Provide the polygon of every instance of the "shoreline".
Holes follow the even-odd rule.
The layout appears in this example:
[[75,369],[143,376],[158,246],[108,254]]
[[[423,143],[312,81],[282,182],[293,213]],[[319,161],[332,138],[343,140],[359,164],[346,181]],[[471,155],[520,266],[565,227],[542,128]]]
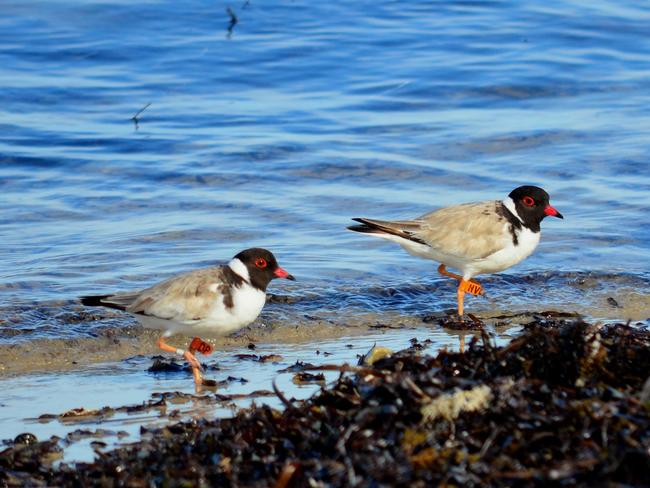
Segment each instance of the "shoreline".
[[[0,342],[0,379],[22,374],[75,370],[105,362],[120,361],[139,355],[152,355],[161,353],[154,345],[159,332],[143,328],[133,319],[122,313],[104,311],[91,315],[87,334],[77,336],[46,336],[28,337],[12,336]],[[425,329],[433,333],[441,331],[454,336],[476,332],[459,330],[452,325],[448,327],[445,319],[450,312],[439,311],[419,314],[410,314],[395,310],[382,312],[320,313],[316,316],[303,312],[292,314],[274,311],[267,314],[250,326],[232,335],[214,338],[205,337],[214,347],[216,353],[246,347],[250,342],[269,345],[284,344],[309,344],[321,341],[363,336],[382,330],[394,330]],[[515,308],[511,311],[500,308],[479,309],[473,314],[491,329],[497,331],[520,326],[533,320],[537,317],[572,317],[605,323],[615,322],[612,314],[622,309],[611,309],[607,317],[599,318],[578,312],[558,312],[548,306],[539,311],[528,311]],[[82,307],[64,312],[70,324],[79,325],[90,319]],[[650,325],[650,319],[640,310],[633,314],[632,324]],[[172,337],[171,344],[183,349],[190,338],[178,335]]]
[[487,334],[471,340],[465,353],[441,351],[429,356],[416,341],[410,347],[362,368],[354,368],[306,400],[293,400],[279,389],[276,394],[285,406],[279,410],[266,405],[239,410],[231,419],[202,419],[143,429],[144,435],[135,443],[102,453],[92,463],[51,464],[62,451],[55,439],[39,442],[23,436],[0,453],[4,484],[11,487],[26,482],[61,485],[136,484],[159,483],[165,479],[175,485],[204,483],[223,486],[302,486],[313,481],[338,486],[405,483],[524,484],[547,482],[569,482],[583,486],[607,481],[640,486],[650,467],[650,382],[650,333],[647,327],[589,324],[579,320],[543,319],[524,326],[524,331],[504,346],[496,347]]

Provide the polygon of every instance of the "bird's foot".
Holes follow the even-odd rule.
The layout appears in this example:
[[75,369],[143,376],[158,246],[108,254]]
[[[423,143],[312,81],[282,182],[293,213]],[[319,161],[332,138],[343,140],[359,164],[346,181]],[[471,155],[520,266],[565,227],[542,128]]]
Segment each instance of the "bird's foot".
[[201,393],[205,389],[213,389],[217,387],[217,383],[216,380],[204,378],[202,374],[204,371],[200,363],[193,354],[197,351],[204,355],[208,355],[212,353],[213,349],[212,345],[204,341],[198,337],[195,337],[191,342],[187,352],[185,352],[184,357],[191,365],[195,383],[195,389],[196,393]]
[[190,365],[193,369],[198,369],[196,370],[202,371],[202,367],[200,363],[196,358],[193,353],[189,350],[183,352],[183,357]]
[[454,330],[479,330],[483,328],[485,324],[476,316],[470,313],[466,313],[462,316],[456,313],[451,313],[444,317],[441,317],[438,321],[439,325],[446,328]]
[[202,375],[203,369],[200,363],[193,354],[193,353],[188,350],[183,353],[183,357],[187,360],[191,367],[194,380],[195,384],[196,392],[199,393],[204,380]]

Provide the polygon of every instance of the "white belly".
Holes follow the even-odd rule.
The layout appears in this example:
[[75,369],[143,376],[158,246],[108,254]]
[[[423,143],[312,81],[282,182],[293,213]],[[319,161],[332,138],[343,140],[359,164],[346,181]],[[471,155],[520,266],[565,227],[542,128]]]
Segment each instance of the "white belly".
[[392,235],[384,234],[376,234],[379,237],[396,242],[411,255],[436,261],[461,272],[465,279],[469,279],[479,274],[500,272],[520,262],[531,254],[537,246],[540,240],[541,232],[534,233],[527,228],[523,227],[517,233],[518,244],[515,246],[509,234],[506,247],[484,258],[476,259],[468,259],[441,251],[428,246]]
[[171,320],[136,314],[136,318],[146,327],[166,331],[167,335],[180,334],[207,337],[217,337],[226,335],[236,331],[252,323],[259,315],[265,303],[266,293],[250,286],[245,285],[240,288],[235,288],[233,295],[233,307],[226,307],[221,296],[216,300],[206,316],[196,320],[182,320],[178,318]]
[[467,278],[484,273],[493,273],[502,271],[511,267],[528,257],[536,248],[540,240],[541,232],[533,232],[524,227],[517,233],[518,245],[515,245],[510,239],[508,246],[482,259],[471,262],[463,271]]

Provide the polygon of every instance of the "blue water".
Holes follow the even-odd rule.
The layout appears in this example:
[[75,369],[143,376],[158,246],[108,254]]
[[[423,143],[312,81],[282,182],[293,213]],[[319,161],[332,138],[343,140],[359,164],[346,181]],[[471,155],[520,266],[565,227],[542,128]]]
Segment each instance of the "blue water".
[[[534,255],[509,271],[483,279],[492,301],[470,300],[468,309],[487,314],[519,310],[578,311],[592,317],[644,320],[650,317],[650,67],[649,4],[630,1],[374,1],[331,2],[83,1],[3,1],[0,23],[0,256],[0,342],[8,346],[23,340],[90,337],[103,327],[120,328],[127,318],[83,320],[76,296],[142,287],[180,271],[227,260],[246,246],[267,246],[299,281],[273,284],[270,292],[293,297],[293,303],[270,305],[264,316],[301,325],[307,315],[327,318],[335,326],[363,313],[390,313],[412,318],[454,307],[454,287],[435,274],[435,264],[408,256],[397,246],[345,231],[351,217],[410,218],[443,205],[503,197],[521,183],[542,185],[566,219],[543,222],[543,241]],[[228,6],[239,19],[229,32]],[[133,115],[150,103],[134,123]]]

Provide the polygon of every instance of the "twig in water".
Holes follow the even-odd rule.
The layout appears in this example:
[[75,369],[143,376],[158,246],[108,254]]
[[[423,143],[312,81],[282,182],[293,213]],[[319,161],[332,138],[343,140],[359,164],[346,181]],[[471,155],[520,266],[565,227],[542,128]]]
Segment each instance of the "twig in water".
[[233,10],[229,7],[228,6],[226,10],[230,18],[230,22],[227,29],[227,38],[231,38],[233,30],[235,26],[238,22],[238,18],[237,17]]
[[272,384],[273,390],[276,395],[288,409],[292,410],[296,410],[293,404],[288,400],[278,388],[276,384],[275,379],[273,379]]
[[138,130],[139,126],[139,115],[143,113],[152,103],[153,102],[149,102],[134,115],[131,119],[134,123],[135,127],[135,130]]

